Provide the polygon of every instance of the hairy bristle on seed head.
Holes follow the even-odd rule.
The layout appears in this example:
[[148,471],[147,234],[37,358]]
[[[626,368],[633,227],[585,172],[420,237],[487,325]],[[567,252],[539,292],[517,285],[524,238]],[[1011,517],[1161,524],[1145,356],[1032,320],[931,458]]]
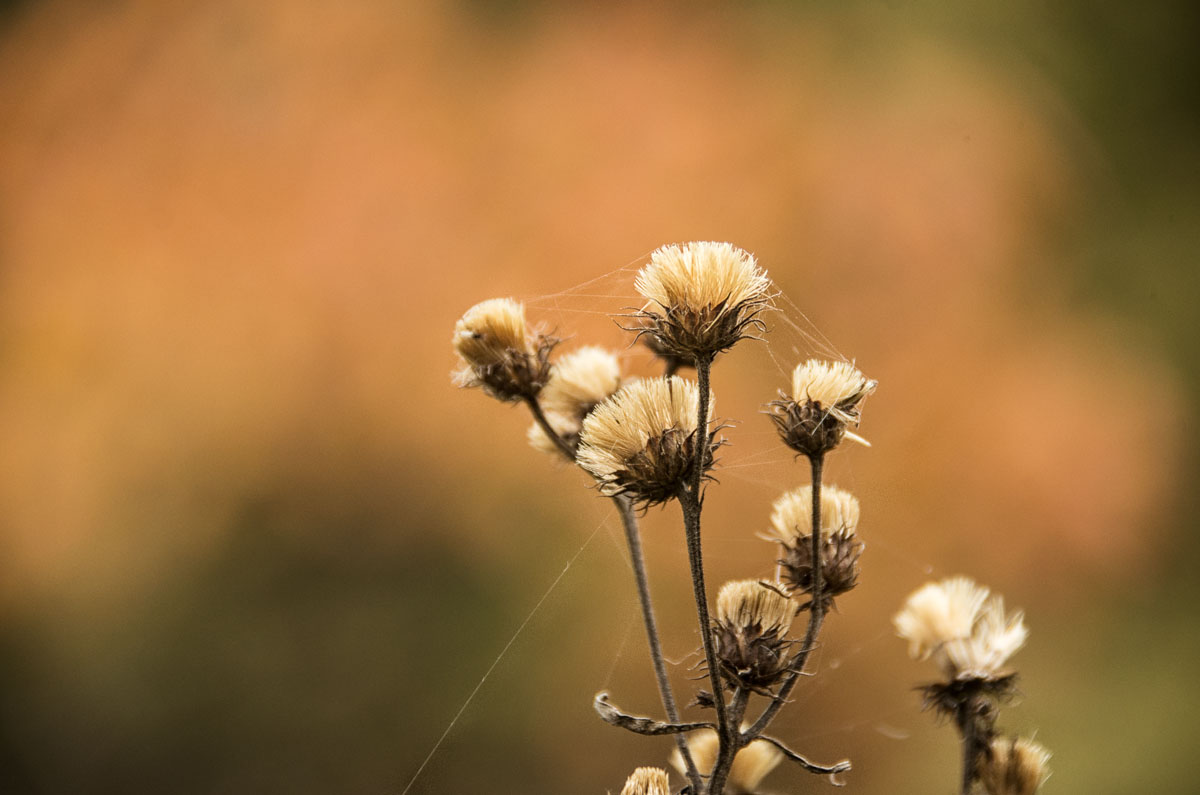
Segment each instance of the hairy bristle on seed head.
[[600,347],[586,346],[563,356],[553,365],[549,380],[538,397],[545,412],[578,417],[579,421],[596,405],[608,398],[618,390],[621,381],[620,364],[615,354]]
[[621,791],[621,795],[669,795],[669,777],[665,770],[654,767],[642,767],[637,769],[630,775]]
[[764,632],[783,636],[789,628],[796,611],[795,606],[787,596],[782,583],[773,589],[756,580],[729,581],[720,588],[716,605],[716,616],[718,621],[731,626],[743,628],[758,627]]
[[1003,597],[996,595],[986,600],[977,613],[969,637],[948,640],[943,649],[947,672],[957,678],[989,679],[1002,675],[1009,660],[1024,644],[1029,636],[1022,612],[1005,613]]
[[938,582],[926,584],[910,595],[902,608],[892,619],[898,635],[909,642],[909,655],[915,659],[925,659],[949,641],[969,637],[977,617],[990,591],[965,577],[955,577]]
[[[596,478],[602,493],[609,495],[627,493],[650,504],[664,501],[675,495],[694,465],[691,438],[698,429],[699,391],[696,383],[673,376],[639,380],[624,386],[590,413],[583,422],[577,461]],[[699,465],[706,467],[711,464],[711,451],[705,446],[706,460]],[[710,392],[709,419],[713,404]]]
[[[784,494],[774,502],[771,518],[771,537],[785,544],[794,543],[797,539],[812,535],[812,485],[805,485]],[[821,488],[821,532],[826,535],[837,532],[855,533],[860,517],[860,509],[858,501],[852,494],[832,484]]]
[[508,351],[513,350],[525,353],[532,353],[533,349],[527,335],[524,308],[520,302],[505,298],[487,300],[468,309],[456,324],[453,341],[455,350],[467,365],[474,367],[494,365],[504,360]]
[[992,740],[987,754],[983,757],[980,767],[980,779],[989,795],[1033,795],[1049,776],[1050,772],[1048,765],[1050,753],[1038,743],[1026,738],[997,737]]
[[[755,740],[738,752],[731,767],[727,781],[727,794],[732,795],[753,795],[758,789],[762,781],[783,760],[783,754],[774,746],[762,740]],[[698,770],[704,775],[708,775],[715,764],[719,750],[719,738],[711,729],[692,733],[688,739],[688,747]],[[681,753],[676,748],[670,759],[671,764],[682,773],[687,773]]]
[[868,379],[850,362],[829,362],[811,359],[795,367],[793,375],[792,399],[798,403],[810,402],[819,405],[845,422],[852,422],[855,418],[853,410],[861,400],[875,390],[876,382]]
[[653,252],[650,263],[637,274],[635,290],[662,308],[685,307],[695,310],[709,309],[724,303],[730,307],[765,302],[770,298],[770,278],[758,267],[753,255],[726,242],[692,242],[681,245],[666,245]]

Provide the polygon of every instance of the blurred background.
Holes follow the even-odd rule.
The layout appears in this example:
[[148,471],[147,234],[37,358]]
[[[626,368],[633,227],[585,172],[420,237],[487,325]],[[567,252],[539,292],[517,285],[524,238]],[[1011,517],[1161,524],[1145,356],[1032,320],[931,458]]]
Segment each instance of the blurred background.
[[[777,734],[819,761],[852,758],[851,789],[868,793],[954,793],[959,754],[953,729],[920,712],[913,687],[930,676],[893,636],[889,618],[909,592],[931,578],[966,572],[1026,609],[1033,636],[1018,658],[1023,695],[1000,719],[1055,751],[1048,793],[1192,792],[1199,770],[1197,461],[1200,56],[1196,4],[850,2],[569,6],[526,2],[25,2],[0,10],[0,791],[16,793],[237,792],[617,792],[634,765],[663,763],[671,742],[630,736],[597,721],[589,701],[602,687],[631,712],[659,713],[618,524],[583,476],[526,447],[524,413],[450,384],[452,324],[477,300],[512,294],[548,329],[621,350],[631,373],[654,371],[609,317],[635,303],[631,275],[659,244],[696,239],[728,240],[755,253],[788,297],[765,344],[745,343],[717,363],[717,415],[735,421],[705,516],[710,582],[769,574],[775,551],[759,539],[775,496],[807,480],[758,412],[802,356],[843,354],[880,382],[861,429],[875,446],[838,451],[828,475],[863,501],[864,579],[827,625],[818,670],[777,724]],[[696,646],[679,515],[674,505],[647,514],[644,535],[677,687],[687,689]],[[825,791],[826,781],[783,767],[766,781],[771,792]]]

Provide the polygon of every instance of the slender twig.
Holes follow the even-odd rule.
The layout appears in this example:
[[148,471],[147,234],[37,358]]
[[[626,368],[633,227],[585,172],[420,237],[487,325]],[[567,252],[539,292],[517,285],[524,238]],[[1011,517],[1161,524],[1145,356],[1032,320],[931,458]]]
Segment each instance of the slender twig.
[[[731,735],[721,679],[713,643],[704,577],[701,537],[702,485],[705,473],[705,464],[711,442],[708,419],[710,399],[710,374],[712,357],[698,354],[695,361],[699,394],[698,415],[693,447],[693,470],[691,483],[679,492],[679,500],[684,519],[687,547],[698,620],[708,673],[711,683],[721,748],[727,744]],[[712,790],[710,781],[709,792],[719,795],[719,790]]]
[[721,742],[717,761],[710,774],[709,791],[712,795],[718,795],[723,792],[725,784],[737,754],[745,744],[739,731],[734,728],[739,725],[748,704],[750,691],[740,686],[735,689],[734,695],[729,705],[728,714],[730,729],[727,739]]
[[744,736],[753,738],[761,734],[782,707],[798,680],[815,645],[816,639],[824,618],[824,603],[820,596],[821,578],[820,533],[821,523],[821,484],[823,469],[823,454],[810,458],[812,481],[813,588],[808,625],[803,643],[790,664],[790,669],[778,693]]
[[716,726],[710,722],[678,723],[677,722],[665,723],[651,718],[624,713],[610,701],[606,692],[600,692],[594,698],[593,707],[602,720],[611,725],[639,734],[650,736],[658,736],[666,734],[682,735],[684,733],[704,729],[711,729]]
[[[653,665],[663,706],[669,720],[673,724],[678,724],[680,720],[677,706],[672,691],[666,669],[651,598],[637,520],[631,500],[622,494],[613,498],[622,520],[633,566],[641,608]],[[675,740],[685,764],[689,781],[695,791],[699,790],[700,776],[685,738],[680,734],[676,734]]]
[[826,774],[832,776],[838,773],[851,771],[851,763],[846,760],[827,766],[814,763],[787,747],[781,740],[765,735],[761,735],[757,739],[770,743],[780,750],[789,759],[799,764],[808,771],[817,774]]
[[977,775],[979,757],[984,743],[983,739],[989,730],[980,724],[981,705],[978,697],[967,697],[957,705],[956,721],[962,737],[963,749],[963,758],[961,788],[961,795],[970,795]]

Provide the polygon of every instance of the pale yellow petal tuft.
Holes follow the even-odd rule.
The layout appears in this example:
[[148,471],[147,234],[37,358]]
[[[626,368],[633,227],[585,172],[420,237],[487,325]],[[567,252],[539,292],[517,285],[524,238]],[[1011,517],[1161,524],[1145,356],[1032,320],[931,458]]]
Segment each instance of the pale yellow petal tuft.
[[[796,539],[812,535],[812,488],[810,484],[785,493],[774,502],[771,518],[771,539],[787,544],[793,543]],[[860,516],[860,507],[857,499],[850,493],[833,485],[821,486],[821,531],[824,536],[844,530],[851,534],[856,531]]]
[[[727,794],[732,795],[755,795],[762,781],[783,759],[783,753],[769,743],[761,740],[755,740],[739,751],[733,762],[727,782]],[[688,739],[688,746],[698,770],[705,775],[711,773],[719,751],[719,740],[715,732],[707,729],[693,733]],[[671,764],[682,773],[687,773],[681,753],[676,748],[670,759]]]
[[621,791],[621,795],[670,795],[669,777],[665,770],[654,767],[642,767],[637,769],[630,775]]
[[769,300],[771,283],[767,274],[758,267],[753,255],[727,242],[692,242],[681,245],[666,245],[652,253],[650,263],[640,270],[635,282],[635,289],[663,309],[683,307],[696,311],[710,309],[722,304],[732,307],[764,303]]
[[774,589],[756,580],[739,580],[725,583],[719,591],[716,604],[716,616],[718,621],[737,627],[749,628],[758,625],[763,631],[783,635],[789,630],[796,611],[795,604],[785,595],[786,589],[782,583],[776,583]]

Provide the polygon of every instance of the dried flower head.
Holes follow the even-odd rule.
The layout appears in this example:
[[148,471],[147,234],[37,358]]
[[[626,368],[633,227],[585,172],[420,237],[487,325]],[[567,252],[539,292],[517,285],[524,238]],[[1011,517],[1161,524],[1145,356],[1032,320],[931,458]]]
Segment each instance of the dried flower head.
[[752,579],[727,582],[719,592],[716,605],[716,615],[712,631],[717,657],[730,686],[740,685],[761,693],[778,682],[788,669],[787,651],[791,643],[785,638],[796,612],[794,604],[787,596],[782,583],[766,584]]
[[670,791],[668,773],[663,769],[652,767],[642,767],[637,769],[630,775],[621,791],[621,795],[669,795]]
[[1048,762],[1051,754],[1042,746],[1030,739],[997,737],[993,739],[980,767],[979,773],[980,779],[989,795],[1033,795],[1049,776]]
[[977,585],[967,577],[956,577],[937,582],[927,583],[909,596],[901,610],[893,617],[893,623],[899,636],[909,642],[908,654],[915,659],[927,659],[947,642],[969,636],[977,616],[989,594],[988,589]]
[[456,324],[453,340],[453,346],[464,364],[454,377],[461,386],[481,387],[489,394],[504,402],[535,398],[550,377],[549,355],[558,340],[541,334],[531,335],[527,329],[523,305],[511,299],[492,299],[471,307]]
[[627,494],[637,503],[648,506],[664,502],[676,496],[692,478],[696,465],[706,472],[712,466],[715,443],[703,445],[703,462],[695,462],[693,452],[694,436],[698,431],[699,390],[695,383],[675,377],[638,380],[625,386],[593,410],[583,422],[577,461],[596,478],[601,492],[607,495]]
[[861,402],[876,389],[877,382],[867,378],[849,362],[827,362],[811,359],[795,368],[791,395],[781,393],[781,398],[768,404],[769,412],[784,443],[798,452],[811,457],[824,454],[838,445],[851,424],[857,427],[860,417]]
[[546,412],[575,417],[580,421],[597,405],[615,393],[621,385],[620,362],[615,354],[600,347],[586,346],[565,355],[553,364],[548,381],[539,396],[542,407]]
[[760,269],[752,255],[728,243],[692,242],[682,245],[665,245],[652,254],[650,263],[640,270],[634,288],[649,300],[637,316],[644,322],[639,332],[652,339],[651,348],[662,355],[677,357],[684,365],[699,357],[710,357],[731,347],[748,334],[749,328],[762,325],[757,316],[771,299],[771,282],[766,273]]
[[[726,784],[726,792],[730,795],[755,795],[763,779],[782,761],[783,755],[776,747],[762,740],[755,740],[739,751],[735,757]],[[704,775],[711,773],[719,751],[719,738],[713,730],[701,730],[688,737],[688,747],[698,770]],[[676,748],[670,759],[671,764],[682,773],[687,773],[681,753]]]
[[[823,486],[821,492],[821,528],[822,599],[825,606],[831,605],[836,597],[853,589],[857,584],[860,571],[859,562],[864,546],[856,534],[860,511],[858,501],[849,493],[834,486]],[[783,548],[783,558],[779,560],[786,583],[794,593],[812,593],[813,580],[812,521],[812,486],[805,486],[783,494],[774,504],[771,520],[773,532],[766,538],[780,542]],[[810,601],[800,605],[800,610],[812,605]]]
[[[583,420],[598,404],[616,392],[621,384],[620,365],[616,355],[599,347],[588,346],[569,353],[553,364],[548,381],[541,391],[538,400],[550,425],[572,450],[577,449]],[[535,420],[527,430],[527,441],[535,449],[558,457],[562,451]]]
[[[810,537],[812,532],[812,485],[806,485],[785,493],[774,502],[771,518],[772,531],[770,538],[786,545],[793,543],[799,538]],[[860,507],[858,501],[852,494],[833,485],[823,485],[821,491],[821,533],[827,535],[842,531],[855,532],[860,518]]]
[[988,599],[977,614],[969,637],[948,640],[942,649],[945,671],[959,679],[991,679],[1005,675],[1004,669],[1012,655],[1023,646],[1028,636],[1028,630],[1024,623],[1023,613],[1019,611],[1006,615],[1002,596],[995,595]]

